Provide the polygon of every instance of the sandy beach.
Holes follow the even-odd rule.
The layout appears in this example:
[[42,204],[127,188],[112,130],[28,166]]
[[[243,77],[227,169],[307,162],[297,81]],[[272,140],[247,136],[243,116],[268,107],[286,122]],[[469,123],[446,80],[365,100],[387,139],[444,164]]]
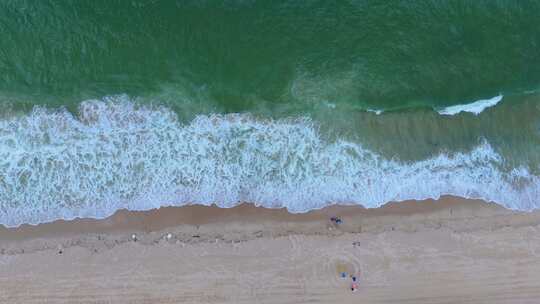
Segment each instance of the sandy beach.
[[[143,212],[121,211],[104,220],[81,219],[14,228],[0,228],[0,303],[538,303],[540,296],[540,212],[525,213],[509,211],[494,204],[443,196],[439,201],[414,201],[388,204],[381,208],[367,210],[359,207],[335,206],[303,214],[291,214],[283,209],[264,209],[247,203],[230,209],[199,206],[172,207]],[[355,293],[350,290],[351,278],[340,278],[340,271],[358,276],[359,288]],[[333,216],[340,216],[344,223],[336,225],[328,219]]]

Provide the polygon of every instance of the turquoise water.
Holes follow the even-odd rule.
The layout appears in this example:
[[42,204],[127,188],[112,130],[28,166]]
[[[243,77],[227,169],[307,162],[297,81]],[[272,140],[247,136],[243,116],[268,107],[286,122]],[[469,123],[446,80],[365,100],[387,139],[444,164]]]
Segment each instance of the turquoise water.
[[540,185],[540,50],[540,3],[536,1],[338,1],[95,1],[5,1],[0,4],[0,140],[0,224],[13,225],[80,216],[103,217],[120,208],[141,209],[190,203],[216,204],[225,207],[244,201],[301,212],[335,203],[352,203],[374,208],[392,200],[419,199],[449,194],[491,200],[511,209],[530,210],[539,207]]

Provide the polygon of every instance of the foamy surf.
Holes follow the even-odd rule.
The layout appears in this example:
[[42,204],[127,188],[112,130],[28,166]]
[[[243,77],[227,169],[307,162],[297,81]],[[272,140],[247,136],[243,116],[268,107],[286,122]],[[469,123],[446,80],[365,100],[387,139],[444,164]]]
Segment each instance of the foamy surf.
[[381,115],[384,111],[382,110],[370,109],[365,110],[368,112],[375,113],[377,115]]
[[455,115],[462,112],[467,112],[475,114],[473,115],[478,115],[487,108],[492,107],[499,103],[502,99],[504,95],[499,95],[488,99],[478,100],[474,102],[470,103],[451,106],[438,110],[437,112],[442,115]]
[[178,206],[190,203],[209,204],[215,203],[221,207],[231,207],[241,202],[251,202],[268,207],[285,207],[294,212],[304,212],[334,203],[361,204],[367,207],[377,207],[389,201],[436,198],[446,194],[498,202],[507,208],[525,210],[537,208],[540,195],[540,179],[525,168],[517,168],[509,172],[502,171],[504,160],[486,141],[467,153],[442,154],[418,162],[407,163],[385,158],[365,148],[359,143],[342,140],[329,141],[322,138],[316,125],[308,118],[261,120],[246,114],[202,115],[187,123],[181,123],[174,112],[164,107],[138,107],[124,96],[81,102],[78,117],[62,109],[53,110],[37,107],[29,114],[0,120],[0,223],[9,226],[80,217],[103,218],[122,208],[144,210],[165,206]]

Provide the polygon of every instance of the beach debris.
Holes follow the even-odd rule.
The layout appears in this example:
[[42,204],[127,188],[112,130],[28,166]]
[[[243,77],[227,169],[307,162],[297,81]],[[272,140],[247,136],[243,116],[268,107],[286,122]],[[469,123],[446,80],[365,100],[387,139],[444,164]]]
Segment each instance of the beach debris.
[[138,239],[137,238],[136,234],[132,234],[131,237],[132,241],[137,242]]
[[356,241],[351,244],[355,247],[360,246],[360,242],[358,241]]
[[336,266],[336,274],[341,278],[346,278],[348,274],[348,269],[346,264],[339,262]]
[[169,232],[166,236],[167,241],[168,240],[171,240],[172,236],[171,232],[170,234]]
[[58,254],[62,254],[63,252],[63,246],[62,245],[58,245],[57,250]]

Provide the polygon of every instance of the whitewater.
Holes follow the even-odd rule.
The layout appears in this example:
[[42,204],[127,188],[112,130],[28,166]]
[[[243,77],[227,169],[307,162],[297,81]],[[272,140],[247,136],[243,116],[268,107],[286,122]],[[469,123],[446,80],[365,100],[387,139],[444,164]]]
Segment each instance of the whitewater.
[[507,208],[518,210],[532,210],[539,207],[540,178],[524,167],[505,169],[505,161],[485,139],[473,149],[465,152],[444,153],[416,162],[404,162],[397,159],[388,159],[363,147],[361,143],[340,139],[330,140],[322,136],[317,124],[307,117],[283,119],[262,119],[249,114],[228,114],[200,115],[188,122],[179,121],[177,114],[164,106],[140,106],[125,95],[81,102],[77,116],[64,109],[49,109],[37,106],[29,113],[1,118],[0,123],[0,224],[14,226],[80,217],[103,218],[120,209],[140,210],[197,203],[206,205],[215,204],[221,207],[231,207],[241,202],[250,202],[270,208],[286,207],[290,212],[304,212],[333,204],[360,204],[369,208],[378,207],[388,202],[415,199],[439,198],[443,194],[496,202]]
[[462,112],[468,112],[473,114],[478,115],[486,109],[492,107],[496,105],[503,99],[503,95],[498,95],[488,99],[483,99],[468,103],[450,106],[439,110],[437,112],[442,115],[454,115],[458,114]]

